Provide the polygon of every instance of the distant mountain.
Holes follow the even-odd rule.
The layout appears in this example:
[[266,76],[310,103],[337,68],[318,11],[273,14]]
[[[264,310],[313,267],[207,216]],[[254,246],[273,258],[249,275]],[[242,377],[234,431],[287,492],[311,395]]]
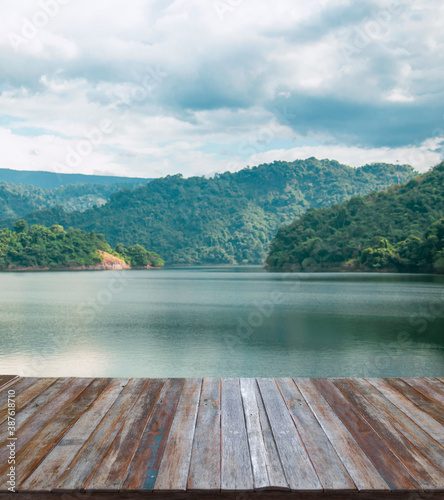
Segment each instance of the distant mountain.
[[35,186],[41,188],[46,188],[51,189],[70,184],[93,184],[112,185],[121,183],[134,184],[146,183],[152,179],[145,178],[122,177],[114,176],[71,174],[57,173],[42,171],[23,171],[8,169],[0,169],[0,182],[5,182],[19,184],[26,184]]
[[393,186],[384,191],[353,198],[349,201],[326,208],[312,209],[299,219],[287,226],[280,228],[272,244],[266,263],[268,269],[283,271],[366,270],[421,272],[437,272],[444,273],[444,161],[430,171],[411,180],[405,184]]
[[123,189],[133,189],[147,183],[120,183],[107,185],[105,184],[70,184],[52,189],[47,189],[36,187],[32,185],[0,182],[0,219],[18,219],[33,211],[59,206],[68,212],[76,210],[82,211],[95,206],[100,206],[106,203],[109,199],[111,194]]
[[31,213],[25,219],[30,223],[37,223],[49,226],[55,224],[103,233],[113,246],[120,242],[126,246],[139,243],[148,248],[155,248],[167,263],[263,263],[269,249],[269,245],[279,226],[287,224],[311,207],[328,206],[371,191],[384,189],[392,183],[403,182],[415,175],[413,168],[406,165],[374,164],[355,169],[335,161],[310,159],[291,162],[281,161],[244,169],[235,173],[226,172],[209,179],[204,177],[192,177],[186,179],[179,175],[156,179],[147,184],[132,191],[125,190],[112,194],[109,201],[103,206],[80,212],[67,213],[64,209],[56,208]]

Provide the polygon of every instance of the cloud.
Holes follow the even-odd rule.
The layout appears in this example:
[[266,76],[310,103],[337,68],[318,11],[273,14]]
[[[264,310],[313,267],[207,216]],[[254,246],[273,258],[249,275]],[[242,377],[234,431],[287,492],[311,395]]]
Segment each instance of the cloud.
[[[3,6],[0,22],[0,105],[5,117],[0,117],[5,150],[0,167],[31,169],[61,167],[70,148],[75,150],[104,119],[113,122],[113,129],[78,166],[79,171],[151,176],[182,172],[187,175],[237,169],[249,163],[314,156],[334,158],[356,165],[373,161],[395,161],[401,156],[421,155],[410,162],[423,170],[441,159],[444,118],[442,81],[444,74],[444,7],[439,0],[419,2],[367,0],[358,3],[347,0],[300,1],[276,0],[271,4],[262,0],[221,1],[225,7],[221,13],[212,1],[182,0],[156,1],[132,0],[131,7],[119,0],[75,1],[58,0],[24,1]],[[20,44],[10,42],[15,36],[23,39]],[[55,10],[44,17],[50,3]]]
[[275,160],[283,160],[290,161],[298,159],[305,159],[311,155],[321,159],[322,158],[334,159],[349,166],[357,167],[376,162],[399,164],[411,164],[418,172],[423,172],[429,169],[431,165],[435,165],[441,161],[444,142],[444,136],[431,141],[427,141],[419,146],[414,146],[395,148],[372,148],[368,149],[357,147],[335,146],[304,146],[283,150],[271,150],[264,153],[260,153],[252,156],[251,160],[252,164],[257,164],[271,162]]

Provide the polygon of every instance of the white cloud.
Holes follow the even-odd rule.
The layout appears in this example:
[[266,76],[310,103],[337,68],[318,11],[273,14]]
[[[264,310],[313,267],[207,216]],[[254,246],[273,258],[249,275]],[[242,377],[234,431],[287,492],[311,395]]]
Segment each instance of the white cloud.
[[251,164],[255,164],[271,162],[275,160],[292,161],[298,159],[304,159],[311,156],[322,158],[335,159],[342,163],[355,167],[377,162],[389,163],[410,164],[419,172],[424,172],[441,161],[442,155],[438,149],[444,144],[444,136],[430,141],[426,141],[421,145],[417,147],[385,148],[373,148],[369,149],[357,147],[350,147],[338,145],[308,146],[304,146],[283,150],[272,150],[254,155],[250,159]]
[[395,102],[411,102],[415,101],[415,98],[407,93],[400,89],[396,88],[397,89],[394,89],[388,94],[386,98],[388,101]]
[[[221,19],[212,1],[182,0],[157,1],[133,0],[130,5],[119,0],[79,0],[68,2],[42,23],[42,3],[25,0],[4,4],[0,21],[0,79],[1,137],[6,141],[0,167],[31,169],[52,167],[105,119],[113,121],[115,128],[78,167],[81,172],[101,171],[149,176],[180,172],[188,175],[239,168],[248,163],[314,156],[334,158],[355,165],[375,161],[406,161],[423,170],[442,159],[442,144],[433,140],[444,126],[442,103],[444,67],[443,7],[439,0],[428,0],[415,4],[405,3],[384,22],[385,0],[364,0],[358,5],[348,0],[299,1],[279,0],[273,2],[244,0],[226,10]],[[15,49],[10,42],[10,32],[20,36],[40,17],[41,25],[30,39]],[[367,34],[362,47],[356,47],[355,36],[380,19],[381,36]],[[347,57],[342,49],[345,42],[356,50]],[[286,106],[291,116],[283,117]]]

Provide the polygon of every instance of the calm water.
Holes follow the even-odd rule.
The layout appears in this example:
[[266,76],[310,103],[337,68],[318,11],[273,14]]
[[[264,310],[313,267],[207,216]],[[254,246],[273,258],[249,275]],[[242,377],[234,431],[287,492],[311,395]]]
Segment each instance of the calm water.
[[155,271],[0,274],[0,373],[16,373],[29,376],[131,376],[135,377],[214,376],[444,376],[444,277],[432,276],[348,274],[272,274],[253,267],[205,267]]

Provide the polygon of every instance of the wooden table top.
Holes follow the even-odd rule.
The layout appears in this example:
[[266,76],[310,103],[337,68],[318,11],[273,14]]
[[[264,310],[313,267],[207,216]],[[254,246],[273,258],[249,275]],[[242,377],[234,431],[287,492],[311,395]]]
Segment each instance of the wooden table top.
[[[189,378],[183,379],[31,378],[0,375],[0,500],[11,494],[10,472],[11,442],[15,451],[14,489],[22,498],[49,499],[68,492],[91,498],[134,498],[147,495],[151,498],[235,498],[242,500],[249,498],[411,498],[407,494],[432,495],[433,499],[444,498],[444,378],[339,379],[269,378],[245,379]],[[8,425],[8,410],[15,407],[12,434]]]

